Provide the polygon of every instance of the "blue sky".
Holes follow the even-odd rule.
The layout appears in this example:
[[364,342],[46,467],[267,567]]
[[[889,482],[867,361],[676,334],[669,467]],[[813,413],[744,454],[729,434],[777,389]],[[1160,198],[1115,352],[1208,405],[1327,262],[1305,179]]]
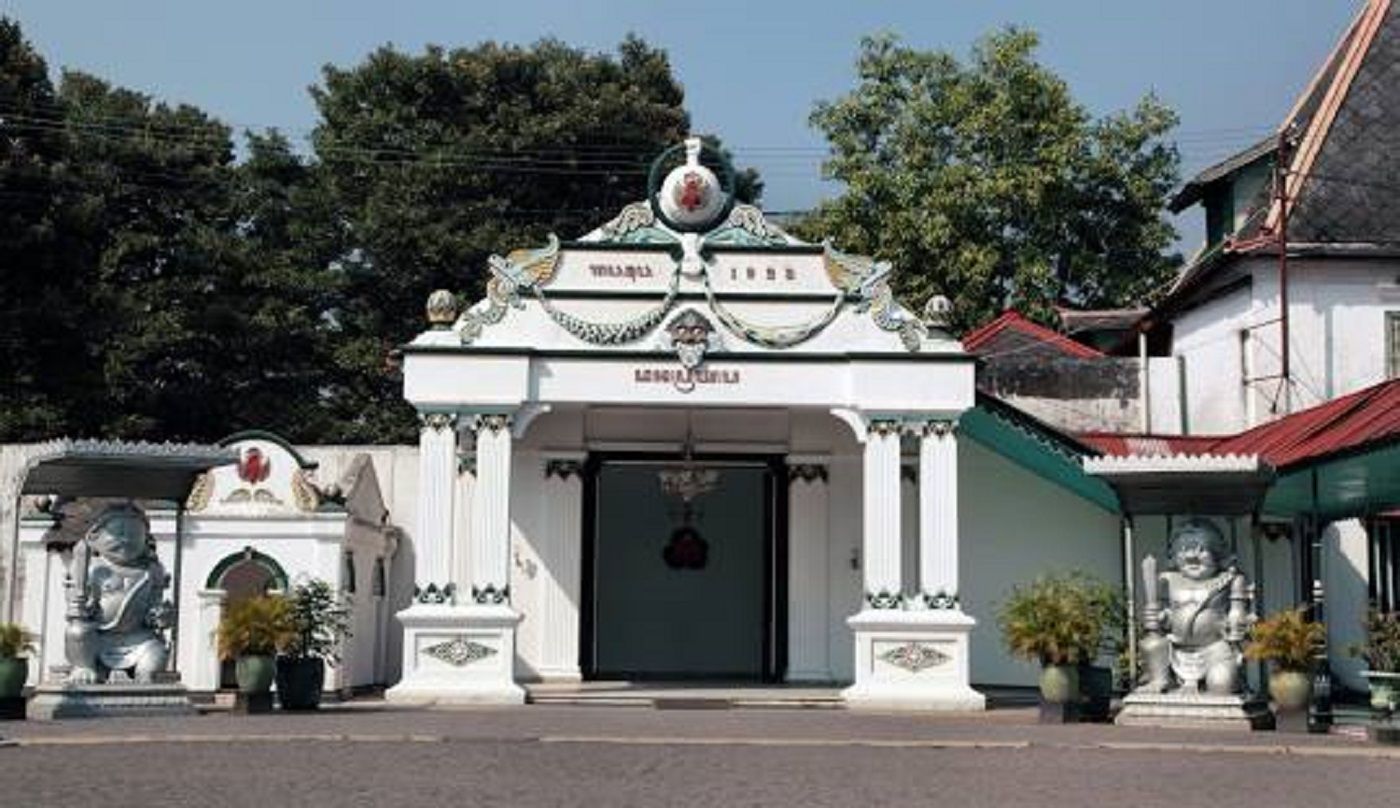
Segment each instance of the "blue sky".
[[917,47],[950,49],[962,55],[981,34],[1006,24],[1029,26],[1042,35],[1041,59],[1066,79],[1079,99],[1097,114],[1124,108],[1151,90],[1180,112],[1179,141],[1189,173],[1265,136],[1278,122],[1359,7],[1360,0],[925,0],[850,2],[794,2],[771,0],[688,2],[517,0],[507,3],[436,0],[249,0],[221,4],[203,0],[0,0],[0,11],[17,19],[54,68],[75,67],[167,100],[193,103],[240,127],[278,126],[296,138],[315,124],[314,110],[306,91],[325,63],[350,65],[384,42],[414,52],[425,44],[470,45],[486,39],[524,44],[549,35],[586,49],[611,51],[629,30],[667,50],[686,91],[695,131],[716,133],[734,147],[740,164],[757,165],[766,177],[765,207],[775,210],[805,209],[833,189],[818,178],[823,141],[806,123],[812,104],[851,89],[858,40],[863,34],[890,29]]

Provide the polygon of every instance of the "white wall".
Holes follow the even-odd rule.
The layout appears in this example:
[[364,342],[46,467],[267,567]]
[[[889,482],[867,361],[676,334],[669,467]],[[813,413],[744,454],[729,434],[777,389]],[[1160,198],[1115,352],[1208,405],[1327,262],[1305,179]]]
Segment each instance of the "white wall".
[[[1386,313],[1400,311],[1400,260],[1346,260],[1334,259],[1295,259],[1289,263],[1289,338],[1293,412],[1386,380]],[[1276,260],[1242,259],[1241,270],[1252,274],[1253,284],[1175,316],[1172,354],[1185,357],[1188,425],[1191,434],[1230,434],[1285,414],[1275,381],[1259,380],[1245,394],[1243,368],[1248,367],[1251,378],[1275,376],[1281,372],[1281,329],[1278,323],[1279,281]],[[1247,328],[1249,338],[1242,343],[1241,332]]]
[[1042,574],[1080,569],[1116,585],[1122,580],[1119,518],[1062,487],[1045,480],[969,439],[959,438],[960,577],[963,608],[978,621],[971,638],[971,678],[974,685],[1035,685],[1039,668],[1013,659],[1006,653],[996,621],[997,611],[1015,584],[1027,582]]

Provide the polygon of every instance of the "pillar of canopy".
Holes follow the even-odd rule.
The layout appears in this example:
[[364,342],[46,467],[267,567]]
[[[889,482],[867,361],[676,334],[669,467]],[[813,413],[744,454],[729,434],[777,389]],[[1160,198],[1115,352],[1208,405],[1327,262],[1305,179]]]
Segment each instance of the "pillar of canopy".
[[[855,681],[842,695],[852,708],[916,710],[985,710],[985,697],[970,687],[969,635],[976,621],[963,612],[959,604],[956,421],[946,417],[911,416],[883,417],[867,418],[859,435],[863,443],[863,550],[864,604],[861,611],[847,620],[855,639]],[[901,437],[907,433],[919,444],[919,592],[905,593],[901,589],[900,480]]]
[[[512,421],[509,411],[472,413],[428,412],[421,414],[419,487],[420,501],[415,533],[415,602],[396,616],[404,627],[403,678],[385,694],[392,701],[412,703],[523,703],[524,691],[514,680],[515,638],[520,616],[510,605],[509,572]],[[476,477],[472,490],[471,517],[464,542],[454,541],[454,499],[459,468],[458,433],[474,436]],[[455,553],[467,552],[471,582],[452,581]]]

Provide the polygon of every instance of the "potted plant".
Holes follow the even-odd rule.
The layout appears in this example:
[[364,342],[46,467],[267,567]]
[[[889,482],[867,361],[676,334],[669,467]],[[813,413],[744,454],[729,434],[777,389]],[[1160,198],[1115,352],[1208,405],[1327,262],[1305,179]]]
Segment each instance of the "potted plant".
[[282,646],[277,666],[278,699],[284,710],[310,710],[319,708],[324,685],[326,661],[336,664],[340,661],[339,651],[342,640],[350,635],[349,610],[344,599],[323,580],[311,579],[295,585],[288,598],[293,629],[288,642]]
[[220,658],[235,660],[235,675],[240,693],[251,696],[268,694],[275,676],[275,660],[278,649],[289,643],[294,630],[289,599],[279,595],[262,595],[241,600],[229,605],[224,611],[218,627],[217,638]]
[[1091,665],[1110,640],[1115,626],[1121,625],[1121,603],[1116,591],[1104,582],[1079,571],[1066,574],[1045,576],[1029,584],[1015,586],[999,612],[998,620],[1007,648],[1013,656],[1043,665],[1038,685],[1043,703],[1051,705],[1074,705],[1080,700],[1080,665]]
[[32,637],[22,626],[14,623],[0,623],[0,700],[13,699],[20,697],[28,677],[28,658],[23,654],[33,650]]
[[1370,702],[1373,712],[1380,718],[1389,719],[1400,705],[1400,612],[1384,612],[1372,607],[1365,622],[1366,638],[1364,642],[1353,647],[1351,653],[1364,659],[1368,669],[1362,672],[1367,678],[1370,689]]
[[1325,638],[1325,625],[1307,619],[1304,606],[1280,612],[1258,621],[1249,630],[1249,640],[1244,652],[1246,659],[1266,661],[1272,663],[1268,689],[1279,710],[1286,711],[1299,710],[1307,707],[1311,694],[1311,673],[1318,650]]

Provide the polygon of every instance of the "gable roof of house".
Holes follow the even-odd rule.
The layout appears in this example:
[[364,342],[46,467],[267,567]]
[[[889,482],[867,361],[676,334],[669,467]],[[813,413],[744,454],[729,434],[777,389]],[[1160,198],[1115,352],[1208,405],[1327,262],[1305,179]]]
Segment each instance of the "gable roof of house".
[[978,327],[964,337],[962,341],[965,350],[969,353],[982,356],[1012,352],[1045,351],[1075,358],[1089,359],[1103,357],[1103,353],[1091,347],[1078,342],[1030,320],[1014,309],[1008,309],[996,318]]
[[[1169,205],[1176,212],[1199,199],[1205,186],[1276,152],[1281,141],[1289,143],[1286,188],[1289,252],[1354,256],[1400,254],[1400,3],[1395,0],[1367,0],[1336,46],[1283,121],[1275,135],[1203,171],[1184,186]],[[1177,276],[1165,297],[1153,309],[1153,319],[1182,305],[1235,256],[1276,252],[1284,206],[1278,199],[1265,199],[1222,244],[1213,245],[1196,256]]]

